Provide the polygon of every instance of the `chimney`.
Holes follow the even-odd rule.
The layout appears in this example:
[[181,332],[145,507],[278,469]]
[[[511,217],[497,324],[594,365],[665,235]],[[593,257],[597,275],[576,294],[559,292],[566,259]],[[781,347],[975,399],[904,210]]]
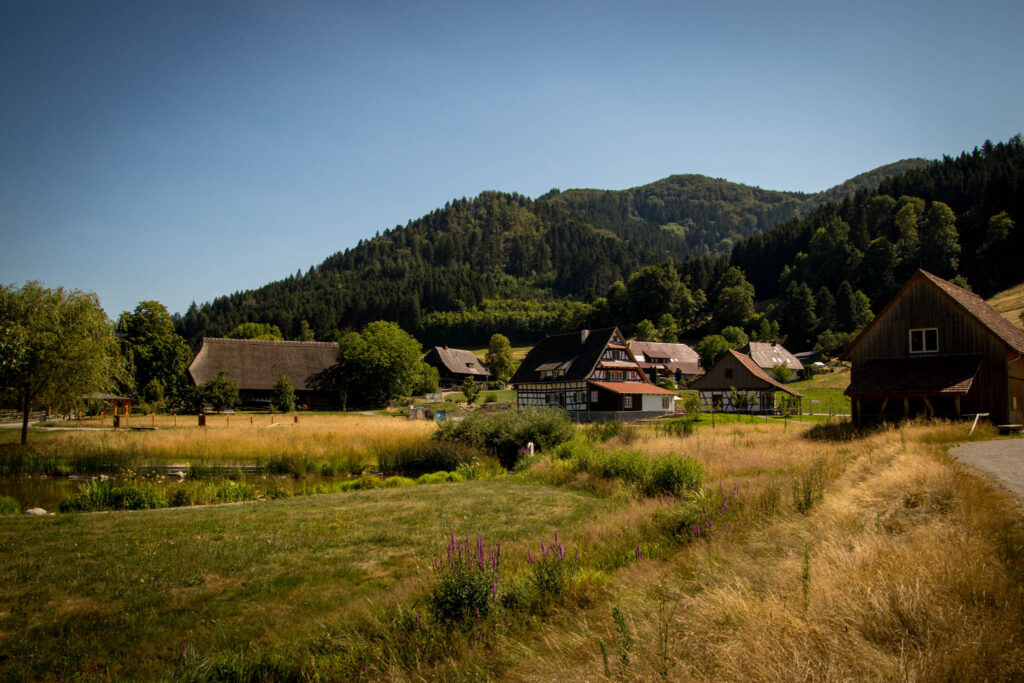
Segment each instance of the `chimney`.
[[580,334],[581,336],[581,344],[585,343],[590,333],[590,329],[583,329]]

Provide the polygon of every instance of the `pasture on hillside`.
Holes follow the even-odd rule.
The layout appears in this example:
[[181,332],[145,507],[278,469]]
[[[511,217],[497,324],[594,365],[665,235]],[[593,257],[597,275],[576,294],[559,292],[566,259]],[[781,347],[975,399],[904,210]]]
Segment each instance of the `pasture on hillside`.
[[[0,678],[133,678],[175,680],[435,679],[439,678],[695,680],[1020,678],[1024,671],[1024,517],[1009,496],[944,454],[948,446],[968,438],[964,424],[914,423],[861,432],[844,423],[779,426],[759,422],[724,425],[679,437],[651,427],[578,427],[572,440],[521,462],[514,474],[473,481],[280,499],[220,506],[32,518],[7,516],[0,528],[0,651]],[[981,429],[972,439],[991,438],[994,431]]]

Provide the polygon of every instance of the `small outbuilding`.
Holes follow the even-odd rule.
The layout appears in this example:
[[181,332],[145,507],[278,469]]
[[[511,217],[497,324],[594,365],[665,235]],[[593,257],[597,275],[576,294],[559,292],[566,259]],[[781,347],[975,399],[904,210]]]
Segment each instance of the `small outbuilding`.
[[[689,387],[699,392],[702,410],[729,412],[775,413],[778,409],[776,394],[780,392],[799,399],[803,396],[770,376],[749,356],[730,349],[707,373],[693,382]],[[734,398],[746,399],[743,405],[735,405]]]
[[471,378],[475,383],[485,384],[490,373],[480,360],[469,350],[435,346],[426,355],[423,359],[424,362],[438,369],[439,375],[439,386],[443,388],[455,388],[462,384],[467,378]]
[[857,424],[923,416],[953,419],[985,412],[995,424],[1024,424],[1024,332],[1002,317],[978,295],[920,269],[839,357],[852,363],[850,384],[845,392],[852,400],[852,418]]
[[241,404],[254,407],[269,406],[273,387],[284,374],[292,383],[298,403],[313,407],[328,408],[339,404],[339,393],[330,386],[330,369],[336,366],[339,354],[338,343],[327,342],[252,340],[218,338],[204,338],[200,349],[187,371],[195,384],[200,385],[214,378],[219,370],[226,370],[228,379],[238,385]]

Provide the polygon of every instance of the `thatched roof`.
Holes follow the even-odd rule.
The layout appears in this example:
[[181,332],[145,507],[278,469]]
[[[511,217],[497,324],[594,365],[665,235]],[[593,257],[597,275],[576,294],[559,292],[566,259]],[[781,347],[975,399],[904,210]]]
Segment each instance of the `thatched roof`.
[[187,370],[197,385],[214,378],[218,370],[224,369],[228,372],[227,378],[236,383],[240,390],[270,390],[279,380],[282,375],[286,375],[296,390],[316,390],[315,377],[338,362],[339,344],[331,342],[278,341],[262,340],[243,340],[219,338],[204,338],[202,346]]

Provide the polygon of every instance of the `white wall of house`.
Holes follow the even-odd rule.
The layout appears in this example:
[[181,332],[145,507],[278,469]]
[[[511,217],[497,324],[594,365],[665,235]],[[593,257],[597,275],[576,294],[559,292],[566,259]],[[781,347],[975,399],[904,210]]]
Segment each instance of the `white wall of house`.
[[[667,394],[642,394],[642,411],[647,412],[657,412],[655,411],[668,412],[673,410],[672,396]],[[667,400],[667,406],[663,401],[663,399]]]

